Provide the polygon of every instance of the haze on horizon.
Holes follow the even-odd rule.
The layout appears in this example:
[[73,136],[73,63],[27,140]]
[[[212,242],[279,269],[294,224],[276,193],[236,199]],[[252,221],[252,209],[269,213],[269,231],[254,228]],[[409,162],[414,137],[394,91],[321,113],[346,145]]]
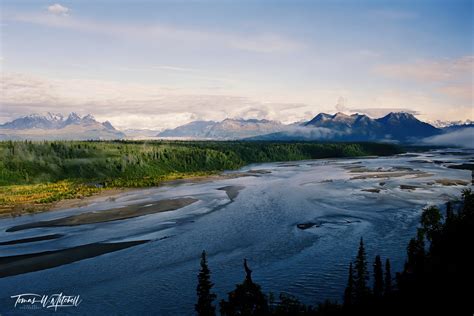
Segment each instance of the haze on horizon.
[[252,118],[278,120],[287,123],[308,119],[320,112],[364,113],[375,118],[392,111],[405,111],[416,114],[421,120],[474,120],[473,105],[473,1],[214,1],[60,1],[5,1],[1,2],[0,45],[1,88],[0,97],[0,124],[26,114],[50,112],[92,114],[102,121],[109,120],[115,127],[160,129],[175,127],[194,120],[221,120],[225,118]]

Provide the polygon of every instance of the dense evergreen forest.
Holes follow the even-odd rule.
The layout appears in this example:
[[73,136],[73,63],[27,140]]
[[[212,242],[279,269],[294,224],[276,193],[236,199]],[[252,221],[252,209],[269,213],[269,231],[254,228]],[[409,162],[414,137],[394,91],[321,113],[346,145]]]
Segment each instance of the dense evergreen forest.
[[384,265],[379,255],[373,261],[368,259],[362,237],[354,262],[348,263],[348,280],[345,292],[341,293],[342,303],[327,301],[316,306],[308,306],[300,303],[296,297],[282,293],[277,299],[272,295],[266,295],[262,292],[261,287],[252,280],[252,272],[244,259],[245,278],[233,291],[229,292],[227,300],[221,300],[218,305],[214,302],[216,297],[212,290],[213,282],[205,251],[201,257],[201,268],[198,277],[197,295],[198,299],[195,309],[198,315],[215,315],[218,309],[223,316],[260,316],[361,315],[472,315],[474,311],[474,291],[472,287],[474,280],[474,260],[472,253],[474,242],[474,194],[469,190],[465,190],[460,201],[448,202],[442,212],[438,207],[432,206],[423,210],[416,236],[407,244],[407,257],[403,271],[392,274],[388,257]]
[[158,185],[166,180],[205,175],[239,168],[250,163],[297,160],[336,157],[349,157],[375,155],[392,155],[402,151],[399,147],[389,144],[367,143],[309,143],[249,142],[180,141],[67,141],[35,142],[27,141],[19,142],[7,141],[0,143],[0,205],[14,205],[20,203],[46,203],[66,198],[86,196],[98,191],[102,187],[141,187]]
[[218,171],[238,168],[250,163],[307,159],[372,155],[390,155],[398,152],[397,147],[386,144],[362,143],[268,143],[244,142],[146,142],[81,142],[70,141],[66,142],[0,142],[0,185],[23,184],[50,182],[66,179],[82,179],[102,181],[112,181],[119,178],[125,180],[124,184],[133,186],[136,179],[138,186],[144,185],[144,178],[153,182],[153,178],[176,172]]

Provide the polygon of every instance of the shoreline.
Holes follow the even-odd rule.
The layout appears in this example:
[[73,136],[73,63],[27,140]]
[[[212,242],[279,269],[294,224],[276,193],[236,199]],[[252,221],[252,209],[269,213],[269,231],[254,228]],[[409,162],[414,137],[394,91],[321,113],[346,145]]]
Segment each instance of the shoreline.
[[[147,189],[158,188],[164,186],[174,186],[189,183],[197,183],[221,180],[250,176],[260,176],[266,172],[256,169],[251,169],[247,171],[237,172],[234,170],[229,170],[210,172],[206,175],[180,175],[175,179],[164,180],[157,185],[134,187],[118,187],[102,188],[90,195],[78,198],[67,198],[48,203],[26,203],[3,207],[0,207],[0,220],[3,219],[28,215],[32,215],[70,208],[78,208],[86,206],[98,200],[107,198],[108,199],[113,198],[122,194],[134,191]],[[382,156],[369,155],[369,156],[340,157],[309,159],[312,160],[329,160],[352,159],[364,159],[377,158]],[[292,163],[309,160],[305,159],[303,160],[281,161],[271,163]],[[233,173],[225,173],[229,171]],[[249,166],[254,164],[250,164],[246,166]]]
[[36,228],[71,226],[94,224],[128,219],[147,215],[176,210],[197,202],[198,200],[194,198],[188,198],[185,197],[181,198],[160,200],[150,204],[149,202],[135,205],[130,205],[125,207],[113,208],[98,212],[93,211],[45,221],[33,222],[9,227],[5,232],[14,232],[27,229]]
[[129,187],[118,187],[104,188],[88,196],[80,198],[63,199],[55,202],[40,204],[29,203],[16,205],[9,207],[5,207],[0,214],[0,220],[3,219],[37,214],[71,208],[77,208],[84,207],[98,200],[111,199],[122,194],[135,191],[157,188],[164,186],[175,186],[190,183],[198,183],[237,178],[239,177],[252,176],[259,176],[259,172],[253,170],[246,172],[239,172],[227,174],[223,171],[218,174],[214,173],[210,173],[209,175],[204,175],[184,177],[176,179],[166,180],[155,186]]
[[[0,218],[12,217],[86,205],[97,198],[111,196],[135,189],[177,185],[188,182],[210,181],[235,177],[250,175],[247,171],[239,171],[242,167],[260,163],[283,162],[342,158],[347,159],[380,156],[389,156],[405,152],[398,145],[366,142],[331,143],[307,142],[302,143],[258,142],[163,142],[155,143],[133,142],[128,143],[112,142],[84,142],[66,141],[57,143],[34,143],[26,145],[19,142],[4,144],[3,152],[6,159],[10,159],[13,152],[25,150],[30,154],[29,160],[17,156],[21,168],[15,165],[6,165],[0,188]],[[60,156],[65,149],[71,152],[71,156]],[[41,169],[40,161],[47,161],[47,168]],[[62,168],[56,168],[59,156],[61,160]]]
[[77,208],[84,207],[98,200],[113,198],[122,194],[139,190],[156,188],[168,185],[177,185],[185,183],[188,183],[217,180],[222,179],[221,175],[215,175],[211,174],[207,176],[198,176],[164,181],[158,185],[154,186],[132,187],[119,187],[103,188],[98,191],[91,194],[91,195],[79,198],[62,199],[60,200],[48,203],[29,203],[7,206],[2,209],[0,213],[0,220],[2,219],[36,214],[60,210],[70,208]]

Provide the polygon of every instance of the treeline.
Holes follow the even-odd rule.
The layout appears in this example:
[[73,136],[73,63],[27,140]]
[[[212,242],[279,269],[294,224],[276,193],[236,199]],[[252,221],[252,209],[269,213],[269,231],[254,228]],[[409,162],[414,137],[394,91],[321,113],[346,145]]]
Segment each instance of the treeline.
[[166,175],[177,173],[181,174],[192,173],[208,173],[239,168],[250,163],[309,159],[335,157],[349,157],[371,155],[389,155],[401,152],[398,147],[388,144],[364,143],[279,143],[257,142],[206,142],[176,141],[60,141],[35,142],[27,141],[21,142],[5,141],[0,143],[0,185],[35,184],[65,180],[92,181],[111,186],[146,186],[159,184]]
[[469,190],[464,190],[461,202],[448,202],[443,215],[439,208],[432,206],[423,210],[416,236],[407,245],[407,260],[402,271],[392,275],[389,259],[383,265],[381,257],[377,255],[371,265],[367,258],[362,238],[355,260],[349,264],[348,280],[342,303],[327,301],[314,307],[300,303],[296,297],[282,293],[276,301],[272,295],[265,295],[258,284],[252,280],[251,271],[244,259],[245,280],[228,294],[227,300],[222,300],[217,306],[214,302],[216,296],[212,292],[211,274],[204,251],[201,257],[201,268],[198,278],[197,296],[198,300],[195,309],[198,315],[215,316],[218,309],[221,315],[261,316],[345,315],[472,315],[474,311],[473,289],[474,273],[473,245],[474,241],[474,194]]

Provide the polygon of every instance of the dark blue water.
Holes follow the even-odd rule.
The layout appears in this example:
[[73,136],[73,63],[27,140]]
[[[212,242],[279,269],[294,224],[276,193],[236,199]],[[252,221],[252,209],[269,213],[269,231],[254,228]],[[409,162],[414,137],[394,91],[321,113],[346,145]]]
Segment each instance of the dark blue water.
[[[247,258],[252,269],[254,280],[261,285],[264,291],[278,293],[283,291],[296,295],[303,303],[314,304],[327,298],[341,300],[347,276],[348,263],[355,257],[360,236],[364,238],[370,260],[377,254],[391,259],[393,270],[400,270],[405,259],[405,248],[408,240],[414,235],[422,208],[430,203],[439,204],[459,195],[464,186],[445,186],[436,183],[436,179],[461,179],[471,182],[471,172],[446,168],[443,164],[430,163],[434,159],[456,162],[470,158],[465,156],[451,156],[430,153],[414,157],[401,156],[387,158],[307,161],[287,164],[276,163],[247,166],[244,170],[264,169],[272,172],[254,176],[128,192],[112,200],[103,198],[86,207],[0,221],[0,241],[59,233],[66,234],[63,238],[19,245],[0,246],[1,256],[60,249],[98,241],[114,242],[118,241],[152,239],[149,243],[51,269],[0,279],[0,311],[2,315],[17,314],[31,315],[31,311],[14,308],[14,300],[9,296],[24,293],[80,295],[82,300],[78,307],[60,309],[57,313],[76,314],[124,314],[193,315],[196,281],[201,250],[206,250],[218,301],[244,279],[242,260]],[[115,222],[69,227],[39,228],[9,233],[4,229],[19,224],[62,217],[80,212],[98,211],[135,203],[187,196],[195,197],[200,201],[177,211],[150,215]],[[410,167],[417,172],[393,176],[384,178],[350,179],[367,173],[350,171],[356,162],[374,173],[377,168]],[[226,193],[218,188],[233,185],[245,186],[234,201],[230,201]],[[320,222],[321,226],[303,230],[296,228],[297,223]],[[380,182],[385,182],[380,193],[365,192],[361,189],[381,188]],[[400,184],[417,185],[417,190],[401,190]],[[41,309],[35,314],[52,312]]]

